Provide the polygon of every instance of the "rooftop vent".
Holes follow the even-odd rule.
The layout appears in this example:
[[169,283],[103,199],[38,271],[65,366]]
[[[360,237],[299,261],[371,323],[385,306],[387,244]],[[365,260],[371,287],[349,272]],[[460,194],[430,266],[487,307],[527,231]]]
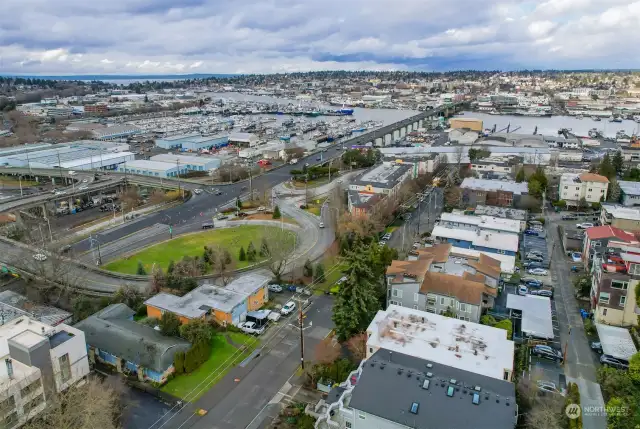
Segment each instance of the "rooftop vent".
[[429,363],[425,366],[427,366],[427,368],[432,368],[433,366],[433,364]]
[[453,397],[455,390],[453,386],[449,386],[446,393],[448,397]]
[[427,372],[426,374],[426,378],[427,377],[431,378],[433,375],[431,372]]

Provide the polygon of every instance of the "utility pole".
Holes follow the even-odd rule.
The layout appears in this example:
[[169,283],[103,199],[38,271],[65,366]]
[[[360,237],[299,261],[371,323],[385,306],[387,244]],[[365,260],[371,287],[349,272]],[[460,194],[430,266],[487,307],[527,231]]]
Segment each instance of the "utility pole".
[[59,151],[57,151],[58,164],[60,175],[61,182],[63,181],[62,166],[60,165],[61,163],[60,158]]
[[[181,188],[180,173],[180,162],[178,158],[176,161],[177,169],[178,187],[179,194],[181,192]],[[182,193],[183,197],[184,200],[184,193]]]
[[21,183],[21,175],[19,175],[19,184],[21,197],[23,197],[23,191]]
[[329,174],[328,181],[330,184],[331,180],[331,168],[333,160],[332,159],[329,163]]
[[251,165],[249,168],[249,194],[250,192],[249,201],[252,202],[253,200],[253,195],[252,180],[252,176]]
[[304,344],[303,325],[303,321],[302,304],[302,300],[300,300],[299,303],[299,321],[300,339],[301,361],[301,369],[304,370]]

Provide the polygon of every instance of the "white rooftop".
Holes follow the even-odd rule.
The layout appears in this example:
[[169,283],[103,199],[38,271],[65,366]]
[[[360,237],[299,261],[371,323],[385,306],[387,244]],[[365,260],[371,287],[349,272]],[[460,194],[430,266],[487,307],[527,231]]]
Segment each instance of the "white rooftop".
[[640,220],[640,208],[634,208],[611,204],[603,204],[602,209],[608,214],[618,219],[635,220]]
[[476,225],[482,228],[491,229],[518,234],[520,231],[520,221],[496,217],[485,215],[475,216],[451,213],[441,213],[441,220],[444,221]]
[[210,158],[194,156],[187,155],[171,154],[160,154],[150,157],[150,161],[156,161],[170,163],[176,165],[178,160],[182,166],[187,164],[196,165],[201,164],[203,165],[209,163],[215,159]]
[[522,311],[522,319],[521,328],[522,332],[531,336],[547,339],[554,339],[552,320],[551,303],[549,298],[533,295],[526,295],[524,296],[512,294],[508,294],[507,299],[507,308]]
[[128,169],[140,169],[160,171],[167,171],[172,169],[177,168],[176,163],[163,162],[159,161],[141,160],[134,160],[132,161],[128,161],[123,165]]
[[491,230],[479,229],[477,231],[458,229],[438,225],[433,228],[432,237],[439,238],[444,238],[471,242],[475,246],[486,247],[492,249],[517,252],[518,248],[519,238],[517,234],[496,232]]
[[630,334],[628,330],[624,328],[597,323],[595,324],[602,347],[603,353],[621,359],[629,360],[637,351]]
[[106,161],[108,161],[129,156],[131,157],[135,157],[135,154],[131,152],[126,151],[124,152],[104,153],[101,155],[94,155],[90,157],[84,158],[63,162],[59,165],[63,168],[72,168],[77,166],[92,165],[96,168],[111,164]]
[[528,184],[525,182],[519,183],[514,181],[492,180],[487,179],[465,178],[460,186],[461,188],[476,189],[480,189],[488,191],[499,191],[497,190],[512,192],[517,195],[526,194],[528,193]]
[[379,311],[367,329],[368,338],[367,347],[383,348],[490,377],[502,380],[505,370],[513,371],[514,343],[506,338],[505,331],[497,328],[464,321],[391,304],[386,311]]
[[640,182],[630,181],[618,181],[618,183],[621,189],[625,194],[630,195],[640,195]]

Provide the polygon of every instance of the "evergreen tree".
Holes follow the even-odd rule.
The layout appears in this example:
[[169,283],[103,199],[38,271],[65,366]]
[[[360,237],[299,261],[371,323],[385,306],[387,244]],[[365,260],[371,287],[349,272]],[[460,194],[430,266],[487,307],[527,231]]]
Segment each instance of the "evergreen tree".
[[269,249],[268,244],[265,237],[263,237],[261,241],[261,245],[259,255],[261,256],[260,257],[264,258],[268,257],[269,253]]
[[230,252],[226,249],[224,249],[223,252],[223,259],[225,264],[228,265],[232,263],[232,258]]
[[617,173],[621,173],[623,171],[624,163],[624,159],[621,151],[616,151],[611,161],[614,168]]
[[525,172],[524,167],[521,167],[518,171],[516,175],[515,179],[517,183],[521,183],[525,181],[526,177],[525,176]]
[[322,264],[318,263],[315,268],[314,277],[314,282],[319,283],[324,283],[326,279],[325,276],[324,269]]
[[145,268],[141,261],[138,261],[137,271],[137,275],[146,275],[147,273]]
[[185,353],[181,351],[178,351],[174,356],[174,367],[177,374],[180,374],[184,373]]
[[170,260],[170,261],[167,268],[167,273],[168,275],[173,273],[175,268],[175,262],[172,260]]
[[175,336],[179,335],[179,329],[181,324],[179,319],[176,315],[168,311],[163,313],[160,319],[159,323],[160,329],[162,334],[166,336]]
[[305,262],[303,269],[303,275],[306,277],[312,277],[313,275],[313,267],[311,262],[308,258]]
[[615,178],[612,178],[609,183],[607,196],[607,200],[611,202],[619,202],[621,197],[621,190],[620,186],[618,182]]
[[280,207],[276,205],[273,212],[272,218],[275,219],[280,219],[281,217],[281,213],[279,208]]
[[347,268],[345,274],[347,278],[340,288],[333,309],[332,319],[336,327],[336,332],[340,341],[344,341],[356,334],[365,330],[381,306],[377,297],[375,284],[377,280],[371,267],[371,263],[366,253],[357,251],[348,253],[345,259]]
[[239,252],[239,256],[238,257],[239,261],[246,261],[247,257],[245,251],[243,247],[241,247]]
[[608,178],[613,178],[616,174],[616,170],[612,163],[611,159],[608,153],[604,155],[598,169],[599,174]]
[[257,253],[255,248],[252,242],[250,242],[247,249],[246,256],[248,261],[251,262],[255,262]]
[[238,196],[237,198],[236,201],[236,206],[238,210],[242,209],[243,205],[241,200]]

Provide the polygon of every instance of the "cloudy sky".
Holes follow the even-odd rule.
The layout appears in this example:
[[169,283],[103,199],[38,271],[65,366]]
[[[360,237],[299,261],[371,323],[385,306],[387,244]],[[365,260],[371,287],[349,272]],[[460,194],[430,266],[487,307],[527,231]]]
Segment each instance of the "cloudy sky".
[[640,68],[640,1],[616,0],[320,0],[0,0],[0,73],[39,74],[175,74],[198,73],[264,73],[336,69],[359,70],[430,70],[550,68]]

